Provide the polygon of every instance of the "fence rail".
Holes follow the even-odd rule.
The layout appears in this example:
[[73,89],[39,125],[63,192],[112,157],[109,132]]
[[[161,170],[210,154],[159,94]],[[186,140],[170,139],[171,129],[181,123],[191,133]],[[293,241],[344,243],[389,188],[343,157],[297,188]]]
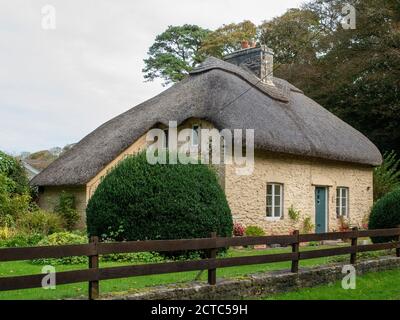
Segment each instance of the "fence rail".
[[[215,233],[211,233],[210,238],[187,239],[177,240],[159,240],[106,243],[99,242],[97,237],[91,237],[89,244],[14,248],[8,248],[0,249],[0,262],[46,258],[58,258],[72,256],[89,256],[89,269],[57,272],[56,277],[57,285],[89,281],[89,299],[96,299],[99,295],[99,281],[119,278],[200,270],[208,270],[208,282],[211,286],[216,284],[216,272],[217,268],[287,261],[291,261],[291,272],[298,272],[299,260],[350,254],[350,263],[355,265],[357,258],[357,253],[388,249],[396,249],[396,256],[400,258],[400,228],[369,230],[359,230],[355,228],[350,231],[313,234],[300,234],[297,230],[291,235],[248,237],[217,237]],[[172,262],[100,268],[99,263],[99,255],[122,253],[151,251],[162,252],[184,251],[186,250],[208,250],[207,258],[199,260]],[[240,257],[217,258],[217,249],[232,246],[265,245],[277,244],[291,246],[293,252]],[[0,291],[42,287],[43,274],[30,275],[7,277],[0,277]],[[351,246],[305,251],[300,251],[300,243],[313,241],[336,240],[338,239],[351,239]],[[357,240],[361,237],[395,237],[396,241],[374,244],[358,245]]]

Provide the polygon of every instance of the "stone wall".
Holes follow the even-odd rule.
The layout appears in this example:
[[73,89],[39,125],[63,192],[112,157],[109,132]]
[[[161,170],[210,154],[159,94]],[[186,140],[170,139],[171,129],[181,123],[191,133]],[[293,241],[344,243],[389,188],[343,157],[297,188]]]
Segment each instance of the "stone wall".
[[[215,286],[211,286],[204,282],[191,283],[182,285],[163,286],[149,289],[134,293],[126,293],[107,295],[102,296],[103,299],[150,300],[156,299],[159,300],[205,300],[236,299],[247,298],[259,296],[266,296],[277,293],[285,292],[297,289],[331,283],[343,279],[344,275],[342,272],[343,264],[324,266],[300,270],[299,273],[292,273],[289,271],[280,271],[256,274],[234,280],[219,280]],[[367,272],[374,272],[400,268],[400,258],[392,257],[387,257],[379,259],[359,262],[356,266],[357,276]]]
[[86,186],[78,186],[74,187],[70,186],[63,187],[55,186],[46,186],[48,187],[43,187],[43,191],[39,194],[39,198],[38,205],[43,209],[47,211],[53,212],[56,206],[58,205],[61,192],[64,191],[69,193],[75,196],[76,208],[81,218],[77,226],[79,228],[84,228],[86,224],[86,216],[85,212],[87,203],[86,202]]
[[[234,165],[227,165],[225,169],[225,190],[234,220],[246,225],[255,225],[263,227],[268,235],[281,234],[286,234],[294,229],[302,229],[303,221],[306,216],[310,216],[315,226],[315,186],[324,186],[328,187],[328,230],[333,231],[339,228],[336,212],[336,186],[349,187],[349,214],[348,219],[351,224],[361,226],[364,217],[368,214],[373,203],[372,175],[373,171],[372,167],[300,157],[263,152],[255,152],[255,166],[253,174],[248,176],[236,176]],[[268,182],[283,183],[283,219],[273,220],[266,217],[266,186]],[[288,209],[293,205],[294,209],[301,211],[300,220],[297,224],[292,222],[288,216]]]

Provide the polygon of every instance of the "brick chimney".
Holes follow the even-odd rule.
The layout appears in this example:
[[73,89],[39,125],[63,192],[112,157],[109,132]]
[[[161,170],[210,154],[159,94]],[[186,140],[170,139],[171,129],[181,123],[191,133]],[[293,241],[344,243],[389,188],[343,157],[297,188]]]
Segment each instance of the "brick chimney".
[[258,47],[250,46],[247,41],[242,41],[242,49],[238,51],[232,53],[225,56],[224,60],[228,62],[245,68],[253,72],[256,76],[260,78],[262,82],[269,85],[273,85],[273,51],[265,45],[262,45]]

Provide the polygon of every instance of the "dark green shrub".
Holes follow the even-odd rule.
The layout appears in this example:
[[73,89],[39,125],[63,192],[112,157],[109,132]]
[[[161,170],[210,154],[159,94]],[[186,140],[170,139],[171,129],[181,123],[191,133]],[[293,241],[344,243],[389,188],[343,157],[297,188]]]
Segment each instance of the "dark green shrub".
[[74,195],[71,194],[64,191],[62,191],[59,197],[59,202],[57,206],[56,206],[54,210],[62,217],[65,223],[65,228],[70,231],[74,230],[75,227],[79,220],[79,214],[77,210],[76,211],[75,199]]
[[146,155],[144,152],[134,156],[130,156],[118,164],[101,182],[88,204],[86,212],[88,231],[90,235],[98,235],[104,238],[109,238],[112,233],[114,240],[177,239],[207,237],[214,231],[220,236],[232,236],[232,217],[223,191],[218,183],[216,174],[207,165],[193,164],[149,164],[146,159]]
[[[395,228],[400,225],[400,188],[392,192],[387,194],[375,203],[370,214],[368,228],[371,229],[376,229]],[[371,239],[375,243],[385,242],[395,239],[392,237],[375,237]]]

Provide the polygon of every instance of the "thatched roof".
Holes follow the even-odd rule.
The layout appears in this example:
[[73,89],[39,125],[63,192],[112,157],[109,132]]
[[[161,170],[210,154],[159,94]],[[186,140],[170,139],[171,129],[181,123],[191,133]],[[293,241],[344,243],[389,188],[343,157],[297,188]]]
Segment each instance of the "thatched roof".
[[255,129],[255,147],[259,149],[283,153],[293,154],[374,166],[380,164],[382,160],[380,152],[365,136],[307,97],[298,89],[281,79],[274,78],[275,87],[263,84],[254,74],[234,65],[215,58],[210,58],[183,80],[151,99],[129,110],[105,123],[84,138],[70,150],[55,161],[32,180],[32,184],[41,186],[56,185],[84,185],[129,146],[157,123],[168,125],[169,120],[176,120],[179,124],[189,118],[200,118],[210,121],[219,129]]

